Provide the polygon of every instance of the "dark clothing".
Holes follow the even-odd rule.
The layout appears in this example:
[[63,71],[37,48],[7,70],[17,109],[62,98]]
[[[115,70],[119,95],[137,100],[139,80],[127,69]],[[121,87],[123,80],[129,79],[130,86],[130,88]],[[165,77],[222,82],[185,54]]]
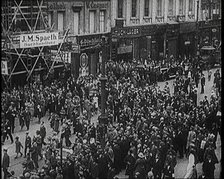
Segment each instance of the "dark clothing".
[[4,179],[6,179],[8,175],[9,171],[8,173],[8,168],[10,163],[10,159],[8,154],[6,152],[3,156],[2,168],[3,168],[4,175]]
[[126,168],[125,175],[128,175],[129,177],[129,179],[134,178],[134,171],[133,173],[135,164],[136,158],[135,160],[134,156],[130,155],[127,155],[124,160],[126,164]]
[[214,174],[215,166],[215,162],[212,160],[208,161],[210,160],[206,159],[203,164],[202,167],[202,169],[205,175],[205,178],[214,179]]
[[25,144],[24,155],[26,158],[27,150],[28,149],[32,148],[31,147],[31,137],[29,136],[27,136],[25,140]]
[[201,79],[201,93],[204,93],[205,79],[204,75]]

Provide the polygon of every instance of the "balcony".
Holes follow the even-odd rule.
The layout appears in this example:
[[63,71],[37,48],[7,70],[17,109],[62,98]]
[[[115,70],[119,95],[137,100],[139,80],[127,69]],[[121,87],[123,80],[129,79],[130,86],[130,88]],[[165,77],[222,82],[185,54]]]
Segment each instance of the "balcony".
[[156,16],[156,22],[159,23],[163,23],[164,21],[164,16]]
[[178,22],[182,22],[185,21],[185,15],[177,15],[177,20]]
[[174,15],[168,15],[167,18],[168,21],[171,22],[175,22],[176,20],[176,16]]
[[135,16],[133,19],[133,16],[130,20],[131,23],[134,24],[139,24],[140,23],[140,19],[139,18],[135,18]]
[[143,17],[143,22],[146,23],[152,23],[152,17]]

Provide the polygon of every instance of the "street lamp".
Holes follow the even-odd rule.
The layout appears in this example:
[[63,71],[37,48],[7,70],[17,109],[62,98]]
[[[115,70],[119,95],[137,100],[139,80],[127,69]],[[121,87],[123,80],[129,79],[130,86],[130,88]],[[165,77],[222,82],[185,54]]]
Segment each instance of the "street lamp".
[[105,90],[106,85],[106,81],[107,81],[105,65],[106,59],[105,60],[106,56],[106,51],[105,38],[107,37],[103,36],[102,37],[102,74],[99,80],[101,81],[101,115],[99,117],[99,123],[102,124],[106,124],[107,122],[107,115],[105,114],[106,102],[106,88]]

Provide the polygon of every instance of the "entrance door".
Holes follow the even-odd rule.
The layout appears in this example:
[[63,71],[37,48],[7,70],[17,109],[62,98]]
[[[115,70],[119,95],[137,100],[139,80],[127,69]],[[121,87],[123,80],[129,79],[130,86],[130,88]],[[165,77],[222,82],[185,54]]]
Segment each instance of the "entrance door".
[[174,58],[176,58],[177,50],[177,40],[175,39],[171,39],[170,41],[169,39],[168,46],[168,56],[169,58],[172,54]]

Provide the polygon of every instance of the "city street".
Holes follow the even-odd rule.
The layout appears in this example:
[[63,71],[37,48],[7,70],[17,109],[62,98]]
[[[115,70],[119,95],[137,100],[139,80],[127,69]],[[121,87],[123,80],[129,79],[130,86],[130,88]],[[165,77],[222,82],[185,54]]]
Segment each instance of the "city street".
[[[8,153],[10,157],[10,166],[9,170],[11,171],[15,171],[15,176],[19,176],[22,172],[22,165],[21,165],[25,160],[25,158],[21,157],[17,158],[19,159],[14,159],[15,155],[16,157],[15,150],[15,144],[10,144],[10,140],[6,140],[5,144],[2,147],[8,149]],[[175,168],[175,178],[183,178],[186,172],[187,167],[188,163],[188,158],[180,159],[177,158],[177,164]],[[203,99],[206,94],[210,100],[211,91],[212,89],[214,76],[212,74],[212,77],[210,81],[208,81],[207,76],[207,72],[208,71],[204,72],[206,79],[205,93],[204,94],[200,94],[200,84],[199,82],[198,95],[198,102]],[[14,139],[17,135],[18,136],[22,144],[23,145],[24,145],[25,139],[25,134],[26,130],[20,131],[19,121],[17,119],[16,121],[16,125],[15,132],[13,135]],[[36,130],[40,129],[40,124],[37,123],[38,120],[33,118],[31,122],[29,133],[32,139],[35,134]],[[50,122],[46,119],[48,119],[48,115],[41,119],[45,122],[45,125],[47,129],[47,136],[51,136],[53,131],[50,127]],[[216,155],[217,155],[219,161],[220,161],[221,157],[221,145],[220,136],[218,136],[217,143]],[[216,166],[215,174],[215,178],[218,178],[220,174],[221,169],[220,162]],[[199,176],[202,172],[202,164],[197,164],[197,168],[198,174]],[[173,92],[173,81],[175,80],[168,80],[171,92],[172,94]],[[97,121],[97,117],[99,115],[92,117],[91,122],[95,123],[96,125]],[[164,88],[165,82],[159,82],[158,84],[162,90]],[[119,178],[126,178],[124,175],[124,171],[123,171],[119,174]],[[44,160],[40,160],[39,163],[39,167],[43,166],[44,162]],[[74,134],[71,138],[71,142],[74,137],[75,137]],[[214,75],[214,73],[216,69],[213,69],[212,71]]]

